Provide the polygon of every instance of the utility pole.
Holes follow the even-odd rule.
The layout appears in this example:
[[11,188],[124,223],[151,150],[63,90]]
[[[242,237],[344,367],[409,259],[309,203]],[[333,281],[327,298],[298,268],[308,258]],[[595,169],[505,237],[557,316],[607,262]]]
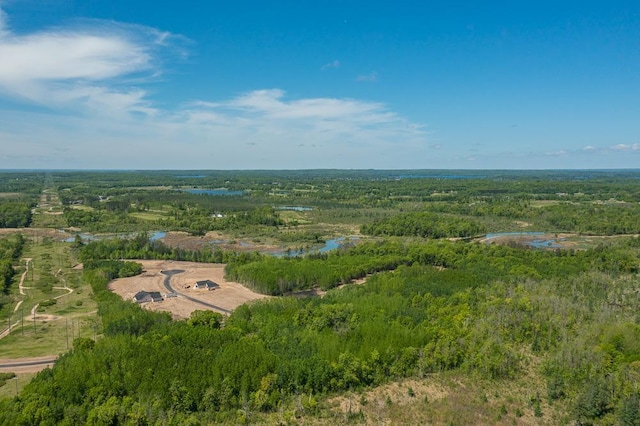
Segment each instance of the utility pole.
[[68,326],[68,320],[69,319],[65,318],[65,325],[66,337],[66,341],[67,351],[69,348],[69,343]]
[[23,336],[24,334],[24,308],[25,307],[21,306],[21,329]]

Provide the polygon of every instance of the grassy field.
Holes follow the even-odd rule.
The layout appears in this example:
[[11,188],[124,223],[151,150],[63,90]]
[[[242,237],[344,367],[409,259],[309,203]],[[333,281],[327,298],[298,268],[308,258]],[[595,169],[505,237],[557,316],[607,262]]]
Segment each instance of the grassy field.
[[62,214],[63,207],[56,192],[53,188],[44,189],[39,203],[34,212],[32,219],[31,227],[36,228],[62,228],[67,226],[67,223]]
[[77,210],[89,211],[93,211],[95,210],[93,207],[84,205],[73,205],[69,207]]
[[146,212],[137,212],[135,213],[130,213],[130,216],[134,217],[138,219],[150,221],[156,221],[165,218],[166,216],[160,213]]
[[8,398],[12,398],[21,392],[22,390],[30,381],[35,375],[37,373],[18,373],[14,379],[10,379],[6,382],[4,386],[0,386],[0,399]]
[[95,334],[97,317],[85,316],[83,317],[69,317],[61,318],[51,321],[36,320],[35,325],[33,320],[27,317],[24,318],[24,327],[19,326],[13,330],[11,334],[0,341],[0,358],[18,358],[35,357],[51,355],[58,355],[65,352],[72,347],[73,339],[80,337],[93,338]]
[[296,222],[299,224],[308,224],[312,223],[307,217],[304,212],[292,211],[283,210],[278,212],[279,216],[288,224],[292,222]]
[[[36,239],[27,244],[23,257],[31,259],[24,281],[24,295],[20,295],[18,283],[24,269],[17,276],[11,291],[16,302],[3,310],[0,328],[5,329],[8,324],[9,314],[14,325],[18,323],[9,336],[0,340],[0,358],[14,358],[53,355],[66,351],[71,345],[74,338],[81,337],[93,338],[97,329],[97,306],[92,298],[90,286],[81,282],[81,270],[73,269],[77,262],[68,243],[55,242],[47,238]],[[20,299],[22,303],[16,312],[14,308]],[[39,305],[35,313],[35,320],[32,312],[35,304]]]
[[36,210],[35,214],[32,217],[31,228],[63,228],[67,227],[67,223],[62,214],[55,214],[54,215],[55,211],[44,211]]

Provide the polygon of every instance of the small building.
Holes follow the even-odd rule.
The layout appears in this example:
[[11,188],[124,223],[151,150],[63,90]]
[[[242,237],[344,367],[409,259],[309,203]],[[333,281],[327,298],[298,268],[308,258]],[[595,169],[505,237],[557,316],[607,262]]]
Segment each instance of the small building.
[[194,284],[194,288],[199,289],[205,289],[210,291],[219,288],[218,284],[210,280],[203,280],[201,281],[197,281],[195,285]]
[[161,302],[163,298],[160,292],[154,292],[140,291],[133,296],[133,301],[136,303]]
[[153,302],[160,302],[164,300],[160,292],[149,292]]
[[151,297],[149,293],[145,291],[140,291],[133,296],[133,301],[136,303],[145,303],[150,302],[152,301]]

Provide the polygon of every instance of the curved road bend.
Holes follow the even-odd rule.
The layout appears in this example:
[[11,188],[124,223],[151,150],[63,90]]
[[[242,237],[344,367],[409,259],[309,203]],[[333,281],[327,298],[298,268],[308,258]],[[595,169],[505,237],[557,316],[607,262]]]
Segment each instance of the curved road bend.
[[186,299],[194,302],[223,313],[230,314],[232,311],[203,301],[192,297],[185,294],[177,291],[172,287],[170,282],[172,276],[184,272],[184,270],[164,270],[160,272],[165,275],[164,281],[164,285],[166,289],[170,292],[175,293]]

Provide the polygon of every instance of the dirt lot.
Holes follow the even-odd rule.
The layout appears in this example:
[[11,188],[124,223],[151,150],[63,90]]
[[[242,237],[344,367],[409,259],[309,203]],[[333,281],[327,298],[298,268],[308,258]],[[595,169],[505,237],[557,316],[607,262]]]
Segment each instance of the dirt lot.
[[[160,302],[142,303],[143,307],[149,309],[170,312],[175,319],[188,318],[193,310],[203,310],[211,308],[187,299],[182,296],[188,296],[219,307],[221,312],[233,310],[238,306],[247,302],[268,297],[250,290],[238,283],[224,280],[224,264],[208,264],[189,262],[146,260],[135,260],[143,265],[143,274],[133,277],[118,279],[109,284],[109,288],[126,300],[131,300],[138,291],[159,291],[164,297],[168,292],[163,283],[166,276],[160,272],[166,270],[184,270],[171,278],[171,284],[178,294],[177,297],[167,298]],[[196,281],[208,279],[216,283],[221,287],[211,291],[193,288]]]

